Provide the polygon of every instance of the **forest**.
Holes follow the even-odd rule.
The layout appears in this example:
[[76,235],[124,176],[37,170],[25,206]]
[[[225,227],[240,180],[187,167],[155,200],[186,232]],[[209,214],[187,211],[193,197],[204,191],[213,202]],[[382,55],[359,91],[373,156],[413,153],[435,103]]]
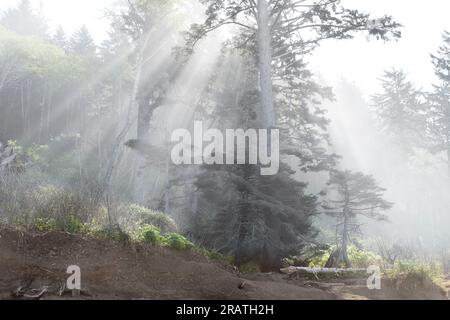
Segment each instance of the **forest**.
[[[415,74],[393,59],[370,80],[375,86],[352,80],[344,72],[333,85],[317,57],[326,55],[339,66],[338,48],[367,42],[382,50],[401,44],[411,27],[386,9],[382,14],[357,9],[343,0],[105,0],[96,23],[85,24],[84,15],[76,15],[77,29],[55,24],[48,15],[53,2],[39,6],[38,1],[17,0],[0,3],[0,299],[39,299],[70,296],[66,269],[75,264],[82,273],[81,287],[71,293],[91,299],[360,299],[448,299],[450,257],[450,26],[442,25],[436,35],[441,43],[426,49],[425,65],[431,77]],[[366,279],[373,273],[381,275],[381,288],[366,288]],[[368,68],[377,55],[363,58]],[[107,279],[122,279],[113,284]]]

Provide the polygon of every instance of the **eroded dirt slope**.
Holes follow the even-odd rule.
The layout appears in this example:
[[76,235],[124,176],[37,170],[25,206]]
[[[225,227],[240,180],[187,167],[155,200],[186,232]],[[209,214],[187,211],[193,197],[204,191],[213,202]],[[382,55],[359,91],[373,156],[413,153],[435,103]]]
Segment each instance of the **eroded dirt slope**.
[[[198,254],[191,252],[181,252],[160,248],[137,246],[124,246],[116,243],[84,238],[63,233],[54,232],[38,235],[18,232],[2,226],[0,233],[0,299],[8,299],[20,288],[30,296],[42,292],[43,288],[48,288],[48,293],[43,294],[42,299],[59,298],[67,277],[66,270],[69,265],[77,265],[81,268],[83,297],[87,299],[316,299],[336,299],[335,295],[326,291],[284,283],[245,280],[245,285],[240,289],[244,280],[230,268],[210,261]],[[71,297],[66,293],[63,297]]]
[[393,288],[375,292],[367,290],[363,284],[317,283],[299,280],[290,280],[279,274],[243,276],[234,271],[232,267],[213,262],[196,253],[175,251],[163,248],[131,245],[123,245],[112,242],[93,239],[86,239],[79,236],[56,232],[41,234],[23,233],[4,226],[0,226],[0,299],[72,299],[71,294],[65,291],[66,273],[68,265],[76,265],[81,268],[82,292],[81,299],[265,299],[269,300],[284,299],[420,299],[446,299],[446,294],[439,288],[432,287],[410,292],[399,292]]

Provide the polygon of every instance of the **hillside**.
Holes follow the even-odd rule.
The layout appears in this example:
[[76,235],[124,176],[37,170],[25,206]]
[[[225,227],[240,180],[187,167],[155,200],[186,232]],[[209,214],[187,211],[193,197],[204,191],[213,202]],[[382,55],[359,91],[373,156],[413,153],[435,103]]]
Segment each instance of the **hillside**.
[[445,299],[441,288],[429,287],[410,292],[398,292],[392,289],[373,294],[360,285],[314,283],[301,279],[289,280],[278,274],[267,274],[241,275],[232,267],[211,261],[197,253],[185,251],[175,251],[164,248],[135,245],[124,245],[108,241],[92,239],[85,239],[79,236],[56,232],[41,234],[32,234],[1,227],[0,232],[0,299],[36,299],[41,292],[41,299],[72,299],[70,292],[64,292],[64,284],[68,276],[65,272],[68,265],[77,265],[81,267],[82,287],[81,299],[270,299],[355,299],[412,298]]

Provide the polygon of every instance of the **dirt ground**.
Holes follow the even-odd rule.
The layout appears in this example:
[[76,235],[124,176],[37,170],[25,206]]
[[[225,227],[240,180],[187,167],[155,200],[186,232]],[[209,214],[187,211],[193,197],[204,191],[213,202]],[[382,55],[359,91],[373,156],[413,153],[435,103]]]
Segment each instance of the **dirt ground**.
[[[175,251],[163,248],[119,244],[111,242],[92,239],[85,239],[79,236],[55,232],[44,234],[22,233],[0,225],[0,299],[72,299],[71,293],[65,290],[66,270],[69,265],[78,265],[81,269],[82,293],[77,299],[220,299],[309,300],[362,299],[447,299],[447,293],[442,288],[431,285],[405,292],[389,287],[377,292],[369,291],[361,281],[349,283],[321,283],[298,279],[294,280],[280,274],[241,275],[231,267],[210,261],[198,253]],[[447,292],[450,285],[448,281]]]

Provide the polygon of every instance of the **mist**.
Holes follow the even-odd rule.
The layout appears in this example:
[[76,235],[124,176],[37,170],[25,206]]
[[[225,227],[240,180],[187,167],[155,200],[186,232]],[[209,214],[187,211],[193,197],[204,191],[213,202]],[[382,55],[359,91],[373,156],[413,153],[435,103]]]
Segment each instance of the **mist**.
[[[150,278],[164,266],[181,278],[164,288],[174,294],[158,295],[147,277],[140,292],[120,292],[119,297],[133,298],[141,293],[147,298],[208,298],[199,269],[205,269],[220,298],[237,298],[248,282],[261,289],[243,293],[249,300],[290,297],[288,285],[308,289],[312,274],[322,295],[317,298],[345,298],[348,290],[363,290],[367,299],[417,298],[407,282],[426,284],[418,294],[436,298],[448,282],[450,247],[450,37],[446,2],[393,1],[307,0],[301,6],[295,1],[243,1],[238,5],[232,0],[183,1],[117,0],[88,1],[60,0],[7,0],[0,3],[0,249],[17,258],[35,253],[6,245],[2,237],[43,237],[36,248],[45,248],[51,237],[61,237],[61,245],[76,246],[82,240],[90,255],[81,252],[74,273],[101,263],[88,260],[96,256],[94,241],[104,244],[112,258],[119,243],[134,266],[120,264],[109,276],[116,278],[125,271],[130,284],[140,280],[133,268],[147,270]],[[380,270],[380,276],[389,290],[376,292],[361,284],[369,270]],[[52,295],[61,291],[27,287],[16,291],[17,298]],[[56,242],[42,268],[58,255],[58,273],[65,267],[66,253]],[[348,274],[354,286],[328,291],[328,274],[333,274],[332,287]],[[7,280],[15,284],[23,275],[13,271]],[[175,132],[183,132],[190,138],[174,141]],[[99,281],[93,272],[88,283],[97,288]],[[183,269],[189,270],[189,282],[182,282]],[[115,288],[108,288],[98,294],[113,295]],[[235,133],[226,141],[220,141],[228,132]],[[264,281],[280,283],[279,290]],[[71,292],[79,296],[81,288]]]

